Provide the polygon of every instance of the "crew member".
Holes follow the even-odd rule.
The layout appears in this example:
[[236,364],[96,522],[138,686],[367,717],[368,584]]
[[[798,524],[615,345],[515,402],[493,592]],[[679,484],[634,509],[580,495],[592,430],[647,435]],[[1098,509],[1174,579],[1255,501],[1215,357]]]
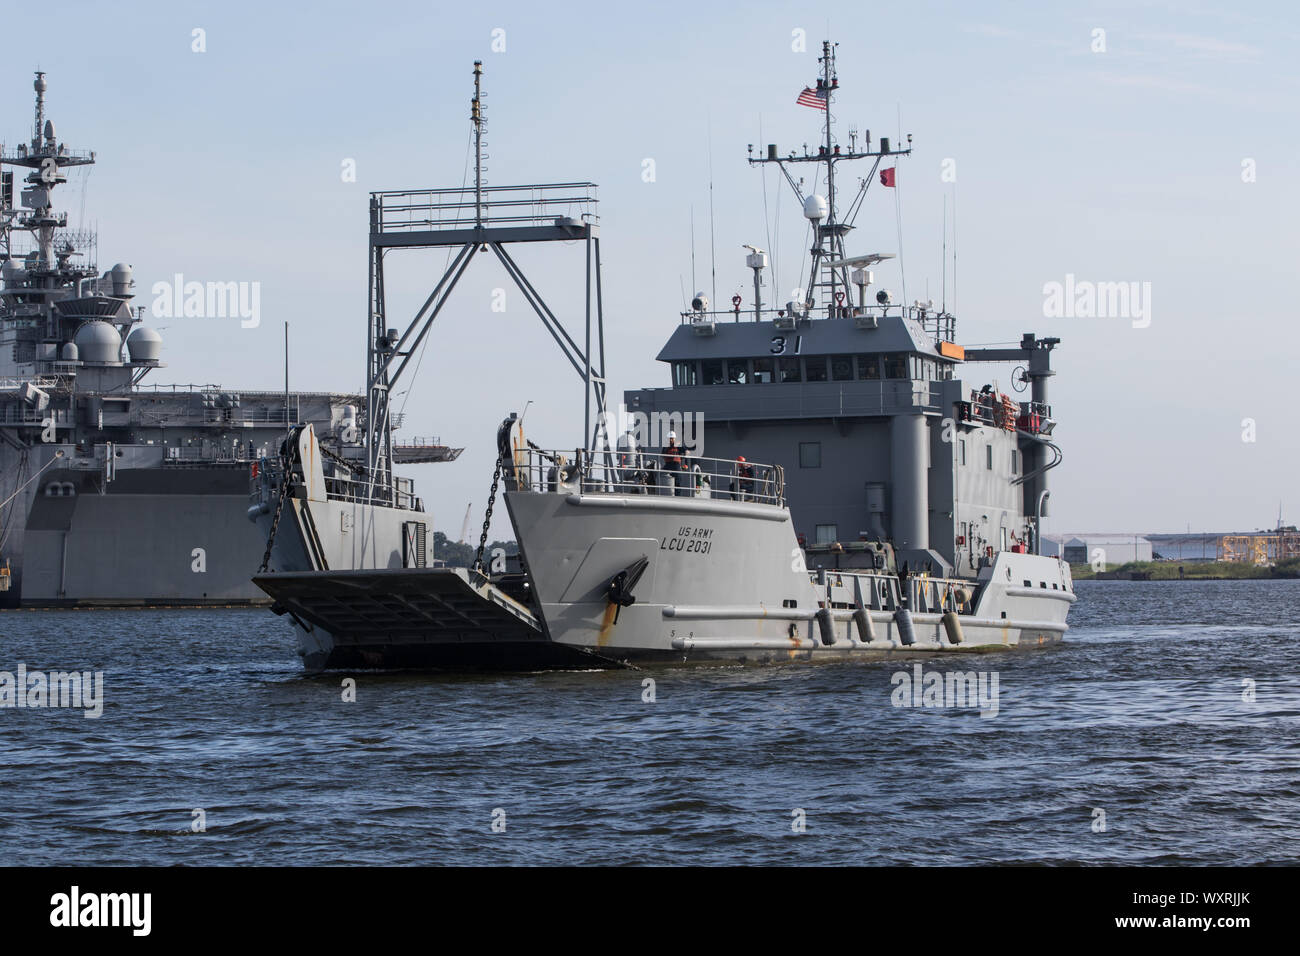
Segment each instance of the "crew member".
[[752,500],[753,482],[753,471],[752,467],[743,455],[736,458],[736,471],[739,500],[745,501]]
[[682,450],[677,444],[675,432],[669,431],[668,444],[663,450],[662,457],[669,479],[673,484],[673,494],[679,496],[689,495],[689,490],[683,464]]

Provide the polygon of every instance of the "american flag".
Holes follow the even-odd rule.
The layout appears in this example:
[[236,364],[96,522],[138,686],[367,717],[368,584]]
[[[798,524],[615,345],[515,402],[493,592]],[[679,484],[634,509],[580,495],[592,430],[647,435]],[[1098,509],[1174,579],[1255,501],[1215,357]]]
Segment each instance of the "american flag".
[[815,89],[805,87],[799,95],[796,104],[823,110],[827,110],[827,91],[824,89]]

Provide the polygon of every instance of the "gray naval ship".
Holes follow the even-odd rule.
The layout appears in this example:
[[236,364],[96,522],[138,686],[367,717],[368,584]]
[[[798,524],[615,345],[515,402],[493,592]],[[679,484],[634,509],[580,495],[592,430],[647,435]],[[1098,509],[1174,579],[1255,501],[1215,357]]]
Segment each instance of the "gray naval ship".
[[[955,342],[955,318],[928,303],[895,304],[888,290],[871,292],[873,267],[891,254],[847,255],[854,215],[883,166],[911,153],[883,138],[836,139],[827,107],[821,146],[798,155],[769,146],[749,163],[777,165],[802,203],[814,245],[803,299],[774,307],[761,301],[767,255],[750,246],[755,300],[718,312],[697,294],[658,357],[670,369],[670,387],[628,391],[621,414],[606,414],[600,244],[594,185],[571,184],[372,193],[366,468],[350,468],[321,453],[312,425],[297,428],[254,480],[249,515],[268,538],[269,569],[255,579],[292,623],[306,667],[574,667],[707,661],[776,662],[973,651],[1049,644],[1062,639],[1074,593],[1068,564],[1038,552],[1051,468],[1061,461],[1047,389],[1056,339],[1030,335],[1006,349],[965,349]],[[471,259],[490,251],[521,291],[586,387],[582,439],[573,448],[541,448],[524,437],[520,416],[506,418],[497,435],[498,460],[475,568],[427,568],[428,519],[409,485],[391,475],[386,399]],[[585,329],[571,336],[508,250],[528,242],[565,242],[586,252]],[[385,252],[404,247],[460,250],[406,331],[389,326],[383,306]],[[521,548],[517,567],[484,552],[488,523],[500,493]],[[968,365],[1019,362],[1011,381],[1031,390],[1025,402],[963,377]],[[825,44],[815,96],[830,106],[839,89],[834,46]],[[839,166],[853,161],[871,165],[846,204],[836,195]],[[825,191],[804,193],[798,166],[806,165]],[[475,64],[474,138],[480,138],[479,64]]]
[[[328,454],[359,454],[359,396],[345,394],[234,390],[216,385],[146,386],[141,379],[162,366],[160,333],[142,323],[131,266],[120,262],[101,274],[96,266],[97,240],[93,232],[68,228],[67,212],[56,211],[53,195],[72,169],[95,163],[95,152],[69,150],[45,115],[46,78],[37,72],[34,128],[30,141],[0,148],[0,517],[0,602],[11,605],[225,604],[267,601],[250,580],[266,541],[245,520],[249,471],[262,456],[275,452],[291,423],[310,422]],[[459,452],[432,443],[399,449],[405,460],[447,460]],[[28,170],[15,196],[14,170]]]

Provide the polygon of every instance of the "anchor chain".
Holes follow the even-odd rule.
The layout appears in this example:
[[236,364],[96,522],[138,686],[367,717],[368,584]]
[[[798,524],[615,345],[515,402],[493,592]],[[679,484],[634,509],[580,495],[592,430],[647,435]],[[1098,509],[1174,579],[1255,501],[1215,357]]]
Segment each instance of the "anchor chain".
[[473,565],[475,571],[482,572],[483,556],[487,541],[493,510],[503,466],[502,456],[498,455],[496,462],[489,498],[482,527],[480,541],[476,553]]
[[288,461],[286,461],[282,463],[283,471],[278,494],[276,507],[268,537],[267,547],[258,572],[259,574],[267,573],[274,543],[284,504],[287,498],[290,486]]

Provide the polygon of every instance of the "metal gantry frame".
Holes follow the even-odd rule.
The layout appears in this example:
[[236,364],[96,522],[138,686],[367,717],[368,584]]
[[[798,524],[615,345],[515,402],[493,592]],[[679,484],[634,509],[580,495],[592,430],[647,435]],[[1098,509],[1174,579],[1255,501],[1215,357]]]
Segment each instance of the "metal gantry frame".
[[[474,62],[475,91],[472,107],[476,159],[474,187],[376,192],[370,193],[369,283],[367,353],[366,440],[369,482],[380,496],[393,490],[391,398],[395,387],[475,255],[491,250],[584,383],[584,444],[594,441],[605,420],[606,383],[600,248],[595,184],[570,183],[491,187],[483,184],[481,62]],[[520,242],[571,242],[583,240],[585,255],[584,344],[576,342],[505,247]],[[427,299],[403,331],[389,325],[384,292],[385,255],[392,249],[458,248]],[[593,432],[593,405],[598,418]]]

